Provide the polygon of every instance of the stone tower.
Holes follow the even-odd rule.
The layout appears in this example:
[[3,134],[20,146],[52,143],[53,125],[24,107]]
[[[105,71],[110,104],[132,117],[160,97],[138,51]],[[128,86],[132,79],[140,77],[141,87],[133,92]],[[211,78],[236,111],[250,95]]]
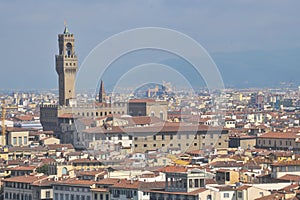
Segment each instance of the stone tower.
[[62,106],[71,106],[75,104],[75,84],[76,74],[78,67],[78,62],[77,57],[74,50],[74,43],[75,39],[73,34],[69,33],[67,26],[65,24],[65,28],[63,34],[58,34],[59,53],[56,57],[56,70],[58,74],[59,86],[59,105]]

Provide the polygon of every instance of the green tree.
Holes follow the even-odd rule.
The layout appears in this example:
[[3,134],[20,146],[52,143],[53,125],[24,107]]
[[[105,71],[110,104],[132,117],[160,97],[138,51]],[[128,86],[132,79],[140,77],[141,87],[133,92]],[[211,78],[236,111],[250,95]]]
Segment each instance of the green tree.
[[36,171],[39,173],[49,174],[48,173],[48,166],[49,165],[45,164],[40,167],[38,167]]

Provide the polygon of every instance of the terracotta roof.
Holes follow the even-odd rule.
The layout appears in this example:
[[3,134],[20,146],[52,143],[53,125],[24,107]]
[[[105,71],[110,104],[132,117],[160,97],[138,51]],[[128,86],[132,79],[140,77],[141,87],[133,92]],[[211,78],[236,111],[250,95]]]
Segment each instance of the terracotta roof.
[[152,124],[162,122],[162,120],[161,120],[157,117],[143,116],[140,116],[136,117],[124,117],[126,118],[123,118],[127,120],[129,124],[127,125],[139,125]]
[[177,166],[167,166],[165,167],[160,169],[159,171],[162,172],[166,172],[164,173],[169,172],[187,172],[188,170],[188,168],[187,167]]
[[118,182],[120,180],[116,178],[106,178],[101,180],[100,180],[96,182],[96,184],[105,185],[112,185]]
[[57,149],[61,150],[63,148],[67,148],[69,150],[70,149],[74,149],[73,145],[71,144],[48,144],[47,146],[49,150],[57,150]]
[[17,147],[11,147],[9,148],[9,152],[24,152],[22,151],[27,152],[34,152],[47,151],[47,149],[46,148],[41,146],[33,147],[29,147],[25,146],[23,147],[19,147],[15,146]]
[[64,113],[60,115],[59,114],[58,118],[77,118],[79,117],[71,113]]
[[200,188],[193,191],[189,192],[178,192],[172,191],[174,192],[168,192],[164,190],[149,190],[148,192],[152,193],[165,194],[173,194],[177,195],[175,194],[182,195],[186,195],[190,196],[189,195],[193,196],[198,195],[198,194],[203,192],[207,190],[208,189],[202,188]]
[[156,132],[154,133],[161,132],[178,132],[178,131],[182,132],[186,131],[190,132],[201,131],[217,131],[228,130],[221,127],[211,127],[204,125],[197,125],[181,123],[174,123],[167,122],[165,123],[159,123],[152,126],[140,127],[121,127],[115,126],[110,130],[100,127],[89,128],[89,129],[82,131],[85,133],[149,133]]
[[47,164],[55,162],[56,160],[52,158],[45,158],[40,161],[42,164]]
[[96,183],[94,182],[96,181],[88,180],[81,180],[71,179],[68,179],[64,180],[56,181],[56,182],[52,184],[57,185],[72,185],[76,186],[78,185],[82,186],[86,186],[88,187]]
[[33,120],[34,117],[31,115],[18,115],[14,117],[16,119],[22,121],[29,121]]
[[276,162],[270,165],[277,166],[299,166],[300,164],[300,160],[294,160],[290,161],[286,161],[280,162]]
[[274,193],[274,194],[269,195],[254,199],[257,200],[274,200],[278,199],[279,200],[284,199],[284,196],[286,195],[278,193]]
[[18,166],[16,167],[10,168],[11,171],[32,171],[36,169],[38,167],[36,166]]
[[112,186],[110,187],[113,188],[119,188],[134,189],[138,189],[140,185],[140,181],[130,180],[121,179],[119,180]]
[[242,190],[246,190],[251,187],[253,186],[247,185],[243,185],[239,187],[236,189],[241,191]]
[[52,189],[52,184],[55,182],[54,179],[47,178],[45,179],[36,181],[30,185],[37,186],[51,186]]
[[80,158],[82,159],[77,159],[69,161],[72,163],[100,163],[100,161],[98,160],[94,160],[86,158]]
[[300,135],[297,135],[297,133],[287,132],[267,132],[269,133],[265,133],[260,136],[257,137],[260,138],[271,138],[286,139],[294,139],[300,137]]
[[215,168],[218,167],[225,167],[223,168],[230,167],[242,167],[243,165],[243,163],[242,162],[230,161],[217,161],[215,162],[210,164],[210,166],[215,167]]
[[26,175],[22,176],[18,176],[10,178],[5,179],[2,181],[8,182],[12,182],[27,183],[34,183],[35,181],[42,180],[48,177],[46,176],[39,176],[29,175]]

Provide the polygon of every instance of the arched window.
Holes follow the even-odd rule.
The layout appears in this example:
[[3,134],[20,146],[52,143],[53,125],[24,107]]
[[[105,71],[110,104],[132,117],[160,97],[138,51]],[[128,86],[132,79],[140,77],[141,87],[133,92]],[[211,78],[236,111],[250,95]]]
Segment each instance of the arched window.
[[155,112],[153,111],[151,111],[151,117],[154,117],[155,116]]
[[66,46],[66,54],[69,56],[71,56],[72,52],[72,44],[71,43],[67,43]]
[[68,174],[67,169],[68,168],[64,167],[62,169],[62,175],[67,175]]

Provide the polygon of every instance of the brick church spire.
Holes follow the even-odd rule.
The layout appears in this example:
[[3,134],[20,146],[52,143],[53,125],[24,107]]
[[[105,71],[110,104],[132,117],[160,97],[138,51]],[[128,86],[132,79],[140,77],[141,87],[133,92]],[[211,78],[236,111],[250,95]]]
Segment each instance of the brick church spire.
[[106,96],[104,86],[103,80],[101,80],[101,82],[99,92],[99,103],[105,103]]

